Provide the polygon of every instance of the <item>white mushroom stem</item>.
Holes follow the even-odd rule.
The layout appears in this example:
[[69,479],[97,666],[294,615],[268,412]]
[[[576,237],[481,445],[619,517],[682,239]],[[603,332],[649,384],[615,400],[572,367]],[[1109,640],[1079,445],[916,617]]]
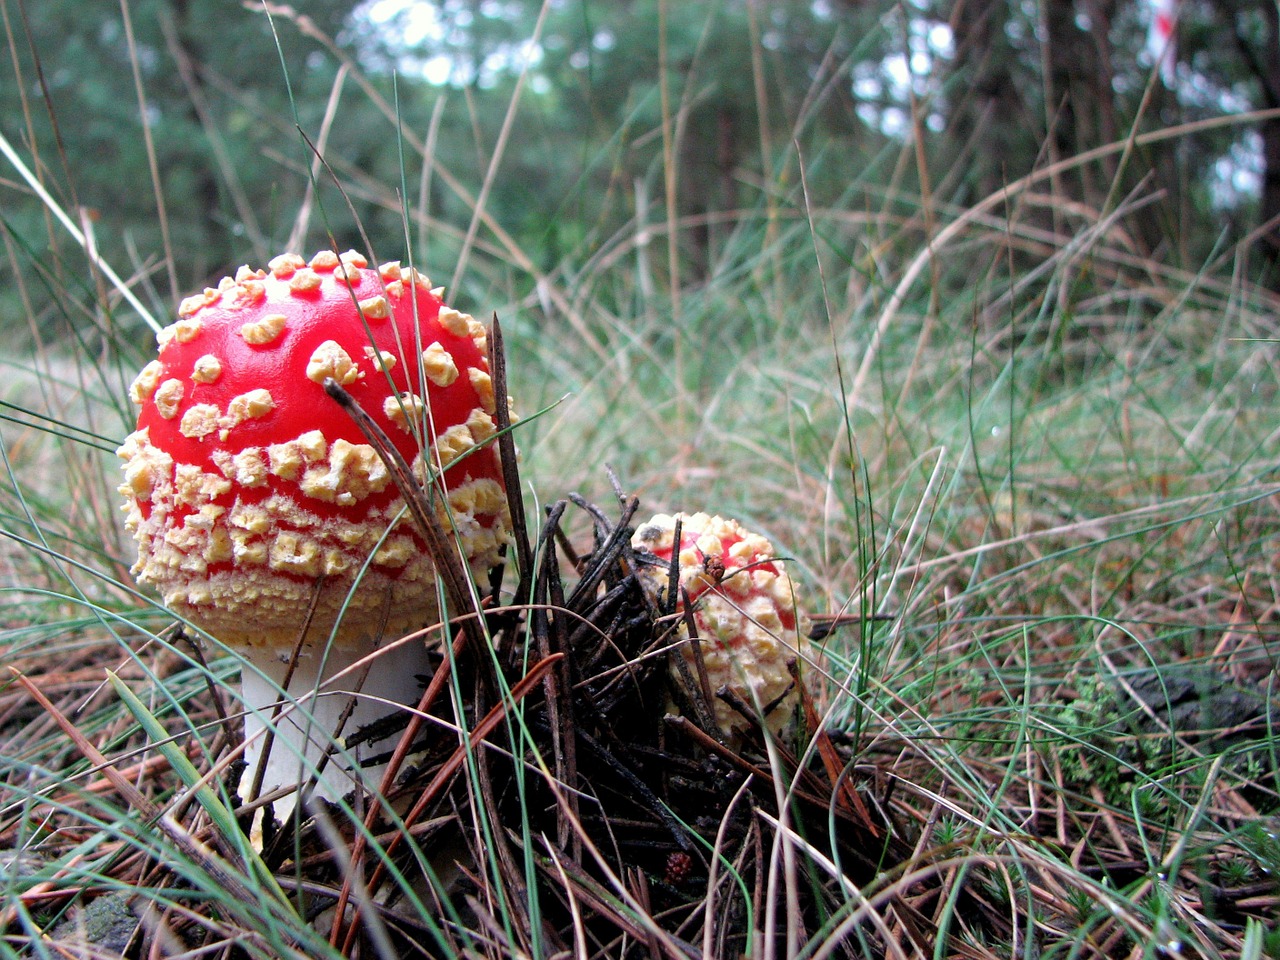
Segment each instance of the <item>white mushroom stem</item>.
[[[358,786],[368,790],[378,790],[386,765],[361,766],[361,759],[393,750],[400,732],[343,751],[344,739],[367,725],[415,705],[422,691],[420,676],[431,672],[427,646],[417,638],[376,652],[371,647],[348,644],[324,648],[304,648],[290,676],[286,696],[280,695],[290,666],[272,650],[253,648],[239,650],[246,663],[242,673],[246,768],[239,791],[246,800],[264,759],[268,727],[274,730],[261,781],[260,797],[280,788],[307,785],[328,752],[329,756],[317,781],[313,796],[330,801],[342,800]],[[294,793],[273,802],[274,816],[282,820],[294,810],[298,796]],[[343,724],[343,714],[350,706],[351,712]]]

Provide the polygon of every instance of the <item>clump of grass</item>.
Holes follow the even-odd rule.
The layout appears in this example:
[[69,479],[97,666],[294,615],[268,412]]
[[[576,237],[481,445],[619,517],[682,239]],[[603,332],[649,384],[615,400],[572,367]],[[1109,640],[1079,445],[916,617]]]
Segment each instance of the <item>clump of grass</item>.
[[[1275,947],[1278,770],[1274,731],[1276,369],[1269,296],[1215,264],[1191,275],[1134,253],[1122,228],[1129,207],[1092,213],[1062,203],[1059,232],[1037,217],[1042,170],[987,202],[958,210],[926,197],[915,215],[868,213],[859,199],[878,189],[851,174],[848,196],[817,207],[803,193],[803,158],[792,152],[771,167],[798,174],[724,222],[705,281],[695,288],[667,272],[694,222],[672,217],[580,249],[547,276],[523,252],[476,234],[460,296],[499,306],[514,392],[525,411],[548,410],[517,429],[531,530],[489,617],[486,647],[447,633],[416,721],[448,736],[421,751],[388,805],[325,812],[256,852],[224,815],[234,810],[235,662],[207,658],[132,584],[115,508],[113,446],[129,427],[124,385],[144,354],[115,287],[74,283],[19,241],[6,246],[14,275],[38,262],[71,337],[9,361],[29,386],[4,398],[0,723],[0,916],[8,955],[94,955],[363,956],[482,954],[833,955],[1258,956]],[[662,636],[627,578],[625,532],[638,510],[707,509],[738,516],[785,546],[829,632],[821,750],[796,758],[725,749],[689,720],[666,720]],[[341,183],[412,217],[419,208],[385,185],[359,182],[334,161]],[[468,232],[456,225],[432,239],[460,252]],[[103,260],[58,241],[94,277]]]

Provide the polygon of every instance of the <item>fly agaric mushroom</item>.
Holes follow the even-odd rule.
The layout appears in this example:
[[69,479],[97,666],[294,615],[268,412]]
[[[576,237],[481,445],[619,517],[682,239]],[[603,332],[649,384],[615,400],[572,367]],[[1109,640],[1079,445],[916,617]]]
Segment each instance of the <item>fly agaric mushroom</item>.
[[[509,535],[509,512],[493,437],[496,431],[485,328],[470,316],[445,306],[422,274],[393,262],[372,270],[361,254],[322,251],[308,262],[294,253],[277,256],[266,270],[247,268],[181,303],[178,320],[158,335],[159,353],[134,380],[130,396],[139,409],[137,427],[120,448],[126,477],[121,489],[139,556],[132,570],[139,582],[157,588],[169,609],[241,654],[250,771],[261,760],[262,731],[288,675],[290,696],[306,700],[306,709],[281,715],[262,785],[264,791],[305,781],[328,746],[363,669],[332,679],[372,652],[378,641],[436,622],[436,572],[425,544],[409,519],[402,519],[403,500],[385,465],[346,412],[326,394],[324,382],[331,377],[379,424],[414,470],[437,477],[437,513],[474,573],[495,567]],[[345,729],[349,733],[417,696],[419,675],[428,669],[426,644],[416,642],[373,660]],[[333,758],[318,783],[319,795],[336,800],[376,775],[354,772]],[[275,808],[283,816],[291,800]]]
[[[659,606],[669,586],[676,524],[680,523],[680,541],[677,556],[679,596],[673,606],[682,616],[678,636],[685,641],[676,653],[688,667],[687,675],[700,687],[699,654],[713,700],[713,717],[722,734],[733,741],[754,725],[739,709],[714,694],[725,687],[744,708],[759,712],[772,735],[795,742],[800,701],[792,665],[803,683],[811,683],[814,655],[807,637],[810,623],[798,603],[796,588],[767,538],[746,530],[736,521],[704,514],[659,514],[638,528],[631,543],[638,552],[638,576],[643,589]],[[700,646],[695,652],[684,620],[686,596]],[[683,687],[687,684],[686,672],[673,663],[672,680]]]

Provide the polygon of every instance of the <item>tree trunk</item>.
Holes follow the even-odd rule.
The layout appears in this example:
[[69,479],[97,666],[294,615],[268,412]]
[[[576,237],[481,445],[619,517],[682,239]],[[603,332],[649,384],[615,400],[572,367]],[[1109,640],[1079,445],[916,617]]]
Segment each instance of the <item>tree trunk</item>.
[[[1045,43],[1042,56],[1045,67],[1045,105],[1050,135],[1048,143],[1050,162],[1056,162],[1073,157],[1094,144],[1091,90],[1095,73],[1089,39],[1079,27],[1078,14],[1074,0],[1044,0],[1042,8]],[[1096,193],[1084,168],[1072,168],[1053,179],[1054,190],[1069,200],[1090,201]]]
[[[1095,68],[1092,74],[1092,91],[1096,108],[1098,144],[1116,142],[1120,136],[1114,93],[1115,71],[1111,49],[1111,34],[1119,0],[1085,0],[1085,6],[1088,12],[1090,45]],[[1117,166],[1117,158],[1111,157],[1103,161],[1102,166],[1109,182],[1114,177]]]
[[[1259,131],[1262,139],[1265,168],[1260,206],[1261,244],[1267,285],[1273,290],[1280,292],[1280,119],[1273,118],[1261,123]],[[1280,13],[1272,0],[1264,0],[1258,4],[1266,26],[1264,41],[1266,46],[1259,58],[1262,74],[1259,79],[1264,92],[1265,106],[1269,108],[1280,106]]]
[[1015,55],[1008,42],[1006,28],[1009,18],[1008,4],[1004,2],[981,3],[976,0],[959,0],[954,7],[950,19],[955,51],[954,68],[961,76],[954,86],[958,96],[951,109],[950,134],[958,153],[970,156],[975,175],[973,195],[956,199],[975,201],[994,192],[1026,171],[1022,166],[1031,164],[1035,149],[1034,137],[1027,137],[1027,111],[1014,75]]

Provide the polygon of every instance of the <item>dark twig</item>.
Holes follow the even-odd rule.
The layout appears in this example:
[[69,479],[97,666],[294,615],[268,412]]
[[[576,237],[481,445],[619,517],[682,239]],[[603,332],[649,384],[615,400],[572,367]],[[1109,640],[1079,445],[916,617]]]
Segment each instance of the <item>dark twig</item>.
[[479,651],[486,645],[468,574],[446,530],[427,501],[422,487],[403,457],[378,424],[365,412],[348,392],[333,378],[325,378],[325,391],[342,406],[382,459],[407,506],[417,528],[425,541],[438,575],[444,586],[451,614],[462,619],[461,626]]
[[607,748],[584,730],[579,730],[578,734],[583,744],[590,752],[593,758],[606,765],[632,788],[636,791],[637,797],[644,800],[646,806],[663,824],[681,849],[691,852],[695,849],[686,829],[670,814],[667,807],[639,777],[624,763],[615,758]]
[[606,531],[597,527],[598,545],[580,579],[567,600],[571,608],[575,608],[586,597],[594,594],[599,583],[613,570],[621,572],[619,561],[623,543],[630,540],[630,529],[628,525],[638,506],[638,500],[634,499],[624,507],[623,515],[616,526]]
[[680,561],[680,545],[682,541],[682,534],[683,520],[678,515],[675,519],[672,546],[672,554],[668,564],[668,580],[665,592],[660,603],[660,614],[664,617],[671,615],[675,612],[680,594],[679,587]]
[[508,499],[519,580],[515,595],[518,602],[526,599],[533,574],[533,562],[523,501],[517,456],[508,401],[508,390],[503,335],[498,317],[495,311],[488,340],[490,373],[495,395],[495,418],[498,429],[497,441],[502,472]]

